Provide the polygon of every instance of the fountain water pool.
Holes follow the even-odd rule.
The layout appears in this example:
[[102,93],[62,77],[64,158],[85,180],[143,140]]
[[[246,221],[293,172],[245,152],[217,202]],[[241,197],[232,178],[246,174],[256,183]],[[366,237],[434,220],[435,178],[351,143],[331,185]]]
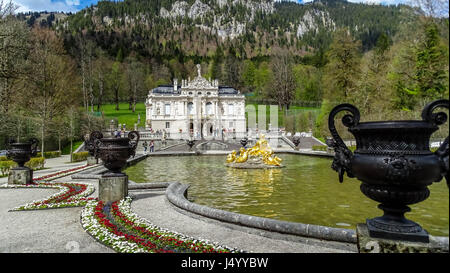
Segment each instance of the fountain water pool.
[[[279,169],[253,169],[249,170],[226,168],[224,156],[151,157],[125,170],[131,180],[137,182],[178,182],[191,185],[188,192],[188,199],[196,203],[219,209],[245,214],[287,221],[335,227],[355,229],[357,223],[364,223],[366,219],[379,216],[380,212],[375,202],[366,198],[360,191],[359,187],[361,183],[357,180],[346,178],[347,183],[337,183],[337,174],[330,168],[332,159],[288,154],[282,154],[283,162],[287,168]],[[432,236],[449,236],[449,192],[444,180],[429,187],[431,194],[429,199],[416,205],[412,205],[413,211],[407,214],[408,218],[421,224]]]

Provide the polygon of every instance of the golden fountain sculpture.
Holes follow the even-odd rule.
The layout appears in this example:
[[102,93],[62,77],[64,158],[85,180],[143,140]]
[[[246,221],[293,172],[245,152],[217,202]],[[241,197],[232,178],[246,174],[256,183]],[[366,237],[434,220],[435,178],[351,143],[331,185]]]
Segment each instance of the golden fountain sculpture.
[[270,147],[264,135],[260,135],[259,139],[254,146],[248,149],[240,148],[239,156],[235,150],[227,156],[227,166],[231,167],[240,168],[277,168],[284,167],[281,165],[282,159],[278,158],[280,157],[275,156],[273,151]]

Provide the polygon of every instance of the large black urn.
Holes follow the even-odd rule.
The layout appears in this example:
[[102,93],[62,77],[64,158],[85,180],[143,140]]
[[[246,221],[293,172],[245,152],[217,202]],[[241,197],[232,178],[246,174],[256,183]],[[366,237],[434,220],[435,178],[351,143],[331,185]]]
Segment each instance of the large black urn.
[[[430,193],[427,187],[434,182],[440,182],[445,175],[448,184],[449,180],[449,150],[448,137],[435,153],[431,153],[429,145],[431,135],[438,130],[438,126],[444,124],[447,120],[447,116],[444,112],[432,113],[438,107],[449,108],[449,100],[437,100],[427,105],[422,112],[422,120],[400,121],[360,122],[360,111],[351,104],[343,104],[336,107],[331,111],[329,118],[329,128],[333,139],[327,144],[336,150],[332,168],[339,173],[339,179],[342,183],[345,171],[349,177],[355,177],[362,182],[360,188],[363,194],[371,199],[381,203],[378,207],[384,211],[384,216],[368,220],[366,222],[370,237],[423,242],[429,242],[428,233],[418,224],[405,218],[404,214],[410,211],[409,205],[421,202],[428,198]],[[347,111],[351,113],[343,116],[342,122],[355,137],[357,146],[353,154],[340,137],[335,127],[335,116],[342,111]]]
[[23,165],[29,161],[32,157],[37,155],[37,151],[38,141],[36,138],[32,138],[27,142],[19,143],[15,143],[12,141],[10,141],[6,156],[7,156],[7,158],[12,160],[18,164],[18,167],[14,168],[15,169],[29,169]]
[[128,159],[135,156],[136,150],[140,137],[139,133],[135,131],[128,132],[128,137],[120,138],[104,138],[100,132],[93,132],[88,142],[88,149],[96,158],[100,158],[104,162],[104,166],[110,171],[103,175],[103,177],[126,176],[121,171],[126,164]]

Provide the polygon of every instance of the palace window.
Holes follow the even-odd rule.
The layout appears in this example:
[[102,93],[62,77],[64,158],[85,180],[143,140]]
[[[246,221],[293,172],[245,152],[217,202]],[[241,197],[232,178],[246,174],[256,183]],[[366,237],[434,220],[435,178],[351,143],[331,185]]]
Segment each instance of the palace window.
[[165,128],[168,129],[170,129],[170,122],[166,122]]
[[189,102],[187,106],[188,111],[188,115],[193,115],[194,113],[194,104],[191,102]]
[[171,105],[169,104],[165,104],[165,115],[171,115]]
[[209,115],[213,115],[213,104],[210,102],[209,101],[206,105],[206,114]]
[[229,116],[233,116],[234,114],[234,105],[232,104],[228,104],[228,114]]

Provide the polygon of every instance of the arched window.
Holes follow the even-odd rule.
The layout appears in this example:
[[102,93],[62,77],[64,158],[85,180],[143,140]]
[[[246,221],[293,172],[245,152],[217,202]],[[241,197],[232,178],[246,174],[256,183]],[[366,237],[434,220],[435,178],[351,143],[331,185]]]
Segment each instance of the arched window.
[[191,102],[189,102],[187,106],[188,111],[188,115],[193,115],[194,113],[194,104]]

